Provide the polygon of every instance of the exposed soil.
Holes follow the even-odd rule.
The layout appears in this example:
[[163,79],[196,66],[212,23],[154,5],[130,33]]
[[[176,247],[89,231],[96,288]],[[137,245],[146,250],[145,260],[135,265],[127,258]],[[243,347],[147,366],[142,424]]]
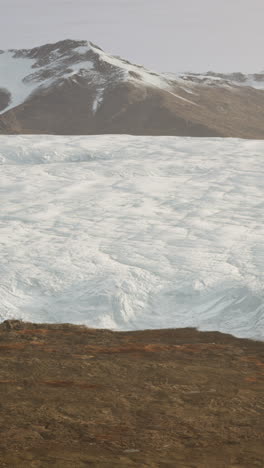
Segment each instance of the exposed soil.
[[69,325],[50,325],[28,324],[17,321],[7,321],[0,325],[0,431],[0,467],[116,467],[172,467],[213,468],[264,467],[264,343],[240,339],[214,332],[201,332],[191,329],[144,331],[119,333]]

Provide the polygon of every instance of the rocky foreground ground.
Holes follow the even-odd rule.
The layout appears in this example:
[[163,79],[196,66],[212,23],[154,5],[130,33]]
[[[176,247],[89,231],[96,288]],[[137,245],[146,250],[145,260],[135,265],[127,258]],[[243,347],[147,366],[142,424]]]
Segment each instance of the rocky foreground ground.
[[264,467],[264,343],[244,340],[213,332],[199,332],[193,329],[142,331],[120,333],[69,325],[42,325],[8,321],[0,324],[0,467],[110,467],[173,467],[211,468]]

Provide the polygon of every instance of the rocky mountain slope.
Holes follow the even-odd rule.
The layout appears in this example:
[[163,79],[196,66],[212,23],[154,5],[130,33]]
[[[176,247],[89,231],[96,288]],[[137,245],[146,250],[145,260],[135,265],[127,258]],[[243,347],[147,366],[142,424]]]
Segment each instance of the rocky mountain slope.
[[230,75],[208,73],[204,75],[193,74],[158,74],[119,58],[107,54],[91,42],[66,40],[53,44],[49,44],[29,50],[18,50],[0,51],[0,133],[101,134],[105,133],[159,135],[212,136],[241,137],[262,139],[264,135],[264,73],[247,76],[238,73]]

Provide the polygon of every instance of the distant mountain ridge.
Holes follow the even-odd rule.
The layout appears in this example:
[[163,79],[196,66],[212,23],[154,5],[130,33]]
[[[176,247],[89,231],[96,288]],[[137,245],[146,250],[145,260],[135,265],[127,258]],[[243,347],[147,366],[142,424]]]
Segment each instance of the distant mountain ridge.
[[70,39],[30,49],[0,51],[0,134],[23,133],[78,134],[126,133],[152,135],[205,136],[239,137],[264,139],[264,73],[245,75],[241,73],[221,74],[210,72],[204,74],[188,73],[178,74],[156,73],[122,59],[108,54],[91,42],[83,41],[75,41]]

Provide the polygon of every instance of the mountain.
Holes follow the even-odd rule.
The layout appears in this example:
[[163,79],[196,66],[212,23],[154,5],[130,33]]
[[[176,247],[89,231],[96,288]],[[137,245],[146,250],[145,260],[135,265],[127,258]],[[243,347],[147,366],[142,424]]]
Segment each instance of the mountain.
[[106,53],[99,47],[90,42],[66,40],[31,49],[0,51],[0,133],[5,134],[18,133],[85,134],[124,133],[150,135],[210,136],[238,137],[264,139],[264,72],[253,75],[246,75],[235,73],[228,75],[209,72],[203,75],[194,73],[176,74],[159,74]]

